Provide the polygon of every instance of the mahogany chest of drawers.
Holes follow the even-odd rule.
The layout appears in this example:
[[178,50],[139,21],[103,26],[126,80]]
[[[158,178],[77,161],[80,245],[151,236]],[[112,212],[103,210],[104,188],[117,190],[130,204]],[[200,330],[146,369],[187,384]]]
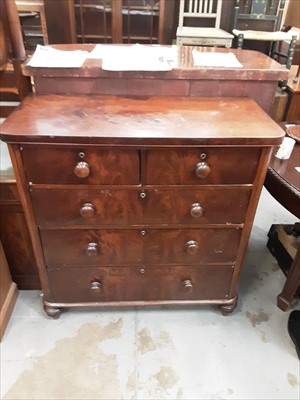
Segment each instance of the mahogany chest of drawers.
[[49,316],[58,317],[64,307],[114,305],[194,304],[208,303],[218,304],[225,315],[236,308],[238,282],[254,216],[272,147],[279,144],[284,133],[252,99],[209,98],[167,98],[161,97],[137,98],[45,95],[27,98],[1,127],[1,139],[8,142],[21,199],[24,207],[41,280],[44,308]]

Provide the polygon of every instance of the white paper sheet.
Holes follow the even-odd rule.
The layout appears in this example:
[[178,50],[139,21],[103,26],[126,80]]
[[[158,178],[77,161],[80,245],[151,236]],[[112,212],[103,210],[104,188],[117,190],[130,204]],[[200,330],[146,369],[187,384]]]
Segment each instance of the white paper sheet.
[[68,51],[58,50],[51,47],[45,46],[37,45],[36,49],[33,55],[27,64],[27,65],[32,67],[57,68],[80,68],[86,60],[88,53],[87,51],[78,50],[72,51]]
[[239,68],[243,68],[243,65],[237,60],[236,56],[232,53],[209,52],[200,52],[196,50],[193,50],[193,57],[195,66],[211,67],[216,67]]
[[[146,46],[138,44],[129,46],[132,48],[141,49],[147,52],[147,48],[152,50],[148,50],[152,55],[157,54],[164,57],[168,62],[175,61],[177,60],[177,46],[175,45],[168,47],[158,45]],[[111,52],[115,52],[119,49],[126,51],[125,48],[129,49],[128,46],[104,45],[100,44],[96,44],[92,51],[88,53],[87,58],[90,59],[103,59],[105,55],[109,55]]]
[[133,46],[114,46],[116,47],[109,46],[103,53],[102,69],[112,71],[168,71],[172,70],[171,63],[175,56],[174,53],[174,49],[157,46],[151,46],[135,45]]

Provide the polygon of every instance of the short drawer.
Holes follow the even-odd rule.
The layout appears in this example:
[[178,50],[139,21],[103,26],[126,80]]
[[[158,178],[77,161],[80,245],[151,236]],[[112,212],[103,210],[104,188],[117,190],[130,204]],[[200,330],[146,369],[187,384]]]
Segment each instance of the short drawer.
[[256,174],[261,152],[260,148],[240,148],[236,147],[226,148],[207,148],[189,149],[152,149],[146,152],[146,167],[144,180],[146,184],[153,185],[181,185],[194,184],[198,185],[215,184],[252,184]]
[[228,298],[233,272],[233,268],[229,266],[203,266],[199,267],[181,266],[176,267],[162,266],[152,266],[151,268],[129,267],[108,267],[85,269],[81,268],[59,269],[49,269],[48,274],[52,297],[50,301],[60,303],[99,302],[113,302],[117,303],[135,301],[145,302],[158,301],[173,301],[180,300],[184,301],[219,300]]
[[27,146],[23,146],[22,155],[25,173],[27,181],[34,183],[53,184],[95,184],[104,185],[139,184],[140,166],[139,150],[108,149],[93,147],[83,148],[77,147],[47,146]]
[[53,229],[40,231],[46,265],[54,267],[117,265],[132,265],[179,264],[235,263],[241,233],[241,229],[225,228],[223,229],[145,229],[83,230],[61,230]]
[[251,189],[247,188],[240,189],[228,188],[224,189],[211,187],[193,190],[167,189],[124,190],[104,189],[62,189],[58,190],[48,189],[33,189],[31,195],[35,214],[38,225],[44,228],[62,226],[66,227],[75,226],[115,225],[168,224],[240,224],[244,222],[251,193]]

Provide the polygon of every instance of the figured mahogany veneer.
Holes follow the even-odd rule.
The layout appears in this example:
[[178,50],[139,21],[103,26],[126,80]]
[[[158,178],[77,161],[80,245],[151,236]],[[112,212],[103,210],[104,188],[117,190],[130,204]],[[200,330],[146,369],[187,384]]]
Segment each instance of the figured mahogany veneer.
[[[241,234],[240,229],[166,229],[132,229],[88,230],[79,229],[69,230],[41,230],[41,239],[44,251],[46,265],[50,267],[117,265],[128,265],[145,264],[149,265],[158,264],[196,264],[219,263],[234,263]],[[191,242],[197,242],[194,250]]]
[[[189,224],[193,225],[212,224],[243,224],[251,195],[251,189],[247,187],[242,190],[233,186],[229,188],[206,186],[202,188],[151,188],[143,189],[139,188],[115,189],[100,188],[79,189],[79,188],[56,190],[37,188],[31,191],[31,195],[36,221],[41,228],[54,227],[62,224],[69,227],[77,226],[86,227],[119,225],[156,224]],[[235,207],[231,207],[234,201]]]
[[[220,147],[217,149],[208,147],[204,148],[199,148],[193,149],[160,149],[146,152],[146,160],[147,168],[145,180],[146,184],[163,185],[184,185],[223,184],[240,184],[253,183],[260,154],[260,149],[254,148],[230,148]],[[156,168],[159,164],[160,168]],[[238,164],[239,168],[235,168]]]
[[44,307],[49,316],[58,317],[64,307],[114,305],[185,304],[218,303],[226,315],[236,307],[238,282],[255,212],[272,148],[280,143],[285,133],[252,99],[196,98],[69,96],[44,95],[26,99],[1,127],[1,139],[8,141],[21,199],[25,210],[42,285]]
[[115,303],[117,298],[118,304],[160,304],[167,301],[177,303],[196,303],[202,301],[214,300],[218,298],[225,298],[233,276],[233,268],[229,266],[154,266],[148,268],[142,267],[105,267],[84,269],[80,268],[64,269],[51,269],[48,274],[50,283],[53,288],[53,296],[54,302],[77,303],[97,303],[98,307],[102,303]]
[[[80,151],[76,148],[56,147],[54,152],[52,147],[28,146],[23,146],[22,156],[24,161],[26,177],[28,181],[33,183],[54,184],[69,184],[110,185],[139,184],[139,154],[137,150],[117,150],[93,148],[92,147],[84,148],[84,151]],[[44,170],[35,167],[41,163],[52,167]]]

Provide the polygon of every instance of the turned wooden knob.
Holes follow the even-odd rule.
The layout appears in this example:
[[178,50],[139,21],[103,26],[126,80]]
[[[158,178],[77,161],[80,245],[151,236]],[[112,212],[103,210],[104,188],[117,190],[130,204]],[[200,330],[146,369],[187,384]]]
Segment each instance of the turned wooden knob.
[[191,280],[187,279],[188,280],[185,280],[182,282],[184,290],[187,292],[192,292],[193,290],[193,284]]
[[91,217],[95,215],[95,208],[93,204],[89,203],[84,203],[80,210],[80,213],[82,217],[87,218]]
[[83,161],[79,161],[75,167],[74,170],[75,175],[80,178],[85,178],[89,176],[90,172],[90,168],[88,164],[89,163],[87,163]]
[[96,256],[98,253],[98,245],[97,243],[90,242],[87,246],[86,251],[85,251],[87,256]]
[[193,203],[190,210],[190,213],[193,218],[198,218],[202,216],[203,215],[203,211],[204,211],[200,204],[198,203]]
[[101,290],[101,286],[102,286],[101,282],[97,281],[93,281],[90,286],[90,290],[94,292],[99,292]]
[[191,240],[187,242],[185,246],[186,248],[187,253],[191,255],[194,255],[198,253],[199,247],[198,243],[196,241],[192,240]]
[[196,173],[197,177],[201,178],[205,178],[210,174],[211,170],[211,169],[207,163],[205,162],[199,162],[196,166]]

